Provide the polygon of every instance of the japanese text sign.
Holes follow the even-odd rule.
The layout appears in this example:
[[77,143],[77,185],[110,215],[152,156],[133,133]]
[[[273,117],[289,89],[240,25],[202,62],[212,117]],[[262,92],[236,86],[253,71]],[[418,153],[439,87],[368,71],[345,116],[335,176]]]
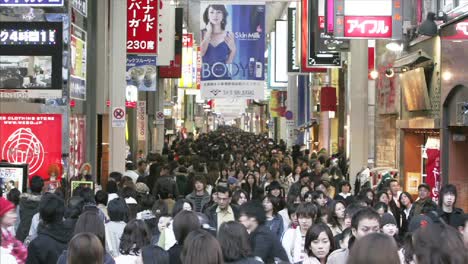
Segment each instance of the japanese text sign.
[[158,25],[158,0],[127,0],[127,53],[138,53],[155,54],[157,53]]
[[402,0],[379,0],[371,1],[349,0],[335,0],[334,5],[335,14],[334,19],[334,36],[337,38],[359,38],[382,39],[401,39],[403,31],[402,28]]
[[345,28],[344,35],[345,37],[370,38],[392,38],[392,20],[391,16],[381,17],[366,17],[350,16],[346,16],[344,21],[345,23]]

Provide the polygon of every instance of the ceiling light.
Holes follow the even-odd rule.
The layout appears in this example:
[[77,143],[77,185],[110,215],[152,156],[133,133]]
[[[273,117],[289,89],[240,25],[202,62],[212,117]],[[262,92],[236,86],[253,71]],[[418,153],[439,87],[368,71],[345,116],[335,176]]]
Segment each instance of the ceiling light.
[[443,72],[442,74],[442,78],[444,81],[448,81],[452,79],[453,75],[451,72],[445,71],[447,72]]

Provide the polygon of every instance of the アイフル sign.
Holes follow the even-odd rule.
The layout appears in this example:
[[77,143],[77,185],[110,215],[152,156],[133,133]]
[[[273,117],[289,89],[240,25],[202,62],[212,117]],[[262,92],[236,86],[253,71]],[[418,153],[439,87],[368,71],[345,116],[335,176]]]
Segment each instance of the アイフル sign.
[[401,39],[403,34],[402,0],[377,0],[371,1],[349,0],[335,0],[334,5],[335,10],[334,23],[334,27],[333,31],[336,38],[346,38],[350,39],[357,38],[382,39]]
[[155,54],[157,53],[158,35],[158,0],[127,0],[127,53],[134,53]]

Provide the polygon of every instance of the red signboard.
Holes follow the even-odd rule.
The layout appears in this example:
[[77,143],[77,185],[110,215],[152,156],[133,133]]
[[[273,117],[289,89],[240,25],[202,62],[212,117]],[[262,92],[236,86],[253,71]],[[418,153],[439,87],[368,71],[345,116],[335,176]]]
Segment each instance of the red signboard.
[[183,34],[182,42],[182,46],[185,48],[189,47],[193,47],[193,34],[191,33],[187,33],[189,34]]
[[363,38],[392,38],[392,16],[364,16],[366,17],[358,16],[346,16],[344,20],[345,26],[344,37]]
[[38,175],[47,180],[48,176],[47,169],[49,165],[54,164],[61,166],[62,150],[62,116],[59,114],[0,114],[0,158],[11,163],[27,163],[29,166],[29,176]]
[[443,28],[443,30],[441,30],[441,35],[442,39],[453,40],[468,40],[468,19],[457,23],[448,25],[448,26]]
[[127,0],[127,53],[134,53],[155,54],[157,53],[158,33],[158,0]]
[[437,202],[439,198],[439,191],[441,186],[440,171],[440,150],[438,149],[426,149],[427,157],[426,174],[427,172],[426,182],[431,188],[431,196],[433,200]]

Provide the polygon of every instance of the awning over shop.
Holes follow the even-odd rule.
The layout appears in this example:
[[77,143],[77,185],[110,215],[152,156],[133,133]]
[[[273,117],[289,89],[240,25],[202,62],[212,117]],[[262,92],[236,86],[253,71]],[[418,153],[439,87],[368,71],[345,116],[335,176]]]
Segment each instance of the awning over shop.
[[411,68],[417,65],[429,63],[432,64],[432,57],[430,56],[425,52],[421,50],[417,50],[419,51],[409,53],[396,60],[393,66],[393,68],[400,68],[407,67]]

